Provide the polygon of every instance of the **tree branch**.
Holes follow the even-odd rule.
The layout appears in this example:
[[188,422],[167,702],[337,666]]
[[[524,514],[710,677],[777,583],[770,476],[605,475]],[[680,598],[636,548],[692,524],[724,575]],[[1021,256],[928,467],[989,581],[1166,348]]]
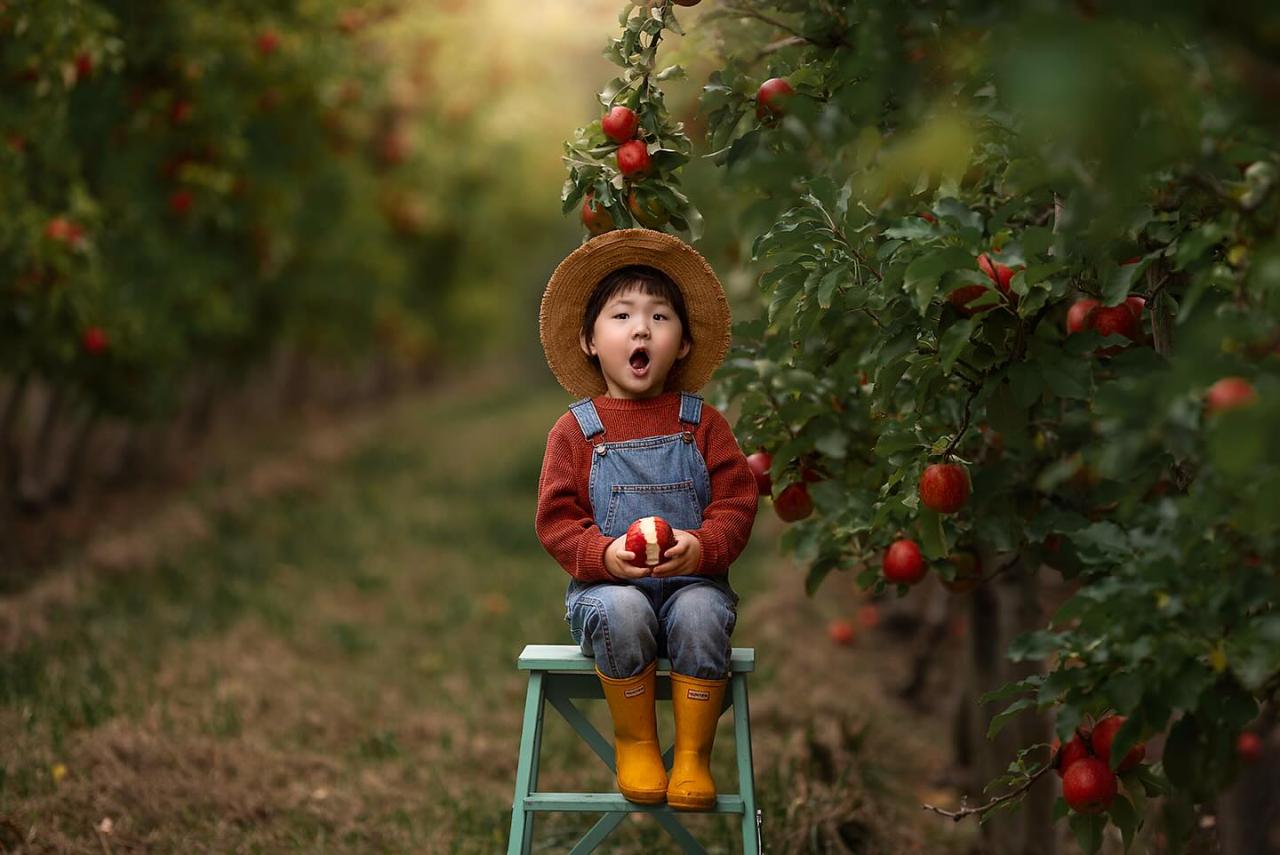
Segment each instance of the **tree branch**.
[[931,811],[950,818],[955,822],[961,821],[965,816],[984,813],[1007,801],[1016,798],[1024,793],[1044,774],[1053,766],[1052,761],[1040,769],[1018,788],[1010,792],[995,798],[983,805],[975,807],[965,807],[963,797],[961,809],[954,811],[950,811],[928,804],[921,804],[922,809]]

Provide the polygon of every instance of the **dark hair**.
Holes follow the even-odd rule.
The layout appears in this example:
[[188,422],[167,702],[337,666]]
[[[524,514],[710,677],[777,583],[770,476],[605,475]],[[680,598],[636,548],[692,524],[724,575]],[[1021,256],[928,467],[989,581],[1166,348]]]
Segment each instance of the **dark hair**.
[[[643,294],[664,299],[671,305],[681,323],[683,339],[693,343],[693,338],[689,325],[683,294],[671,279],[662,271],[648,265],[629,265],[617,269],[603,277],[595,287],[586,303],[581,331],[582,338],[590,343],[593,339],[594,323],[602,310],[614,296],[634,286]],[[591,361],[599,368],[598,356],[590,356]]]

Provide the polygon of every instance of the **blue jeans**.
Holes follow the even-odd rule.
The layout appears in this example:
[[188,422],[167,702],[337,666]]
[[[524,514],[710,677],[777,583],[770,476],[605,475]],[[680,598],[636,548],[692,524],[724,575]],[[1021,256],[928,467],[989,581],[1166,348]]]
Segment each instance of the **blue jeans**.
[[738,597],[725,576],[686,575],[663,578],[648,577],[634,580],[587,583],[571,580],[566,591],[566,619],[573,639],[585,655],[596,658],[596,665],[605,676],[617,679],[638,674],[658,657],[668,656],[676,673],[706,679],[720,679],[728,676],[731,636],[735,626]]

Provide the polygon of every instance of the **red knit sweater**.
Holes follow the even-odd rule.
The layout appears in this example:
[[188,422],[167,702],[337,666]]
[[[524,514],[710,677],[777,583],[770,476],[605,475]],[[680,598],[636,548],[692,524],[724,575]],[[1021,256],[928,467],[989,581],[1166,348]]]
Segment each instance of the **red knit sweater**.
[[[566,411],[550,430],[540,476],[535,528],[544,547],[570,575],[581,581],[615,581],[604,565],[604,552],[613,539],[603,535],[594,521],[588,486],[592,449],[571,412]],[[703,526],[690,532],[699,539],[702,551],[696,574],[724,575],[749,540],[758,506],[758,487],[726,417],[704,400],[700,422],[695,431],[695,443],[705,459],[710,478],[711,500],[703,512]],[[677,433],[682,429],[679,419],[680,392],[671,390],[649,399],[622,399],[601,395],[592,399],[611,441],[625,441],[650,436]]]

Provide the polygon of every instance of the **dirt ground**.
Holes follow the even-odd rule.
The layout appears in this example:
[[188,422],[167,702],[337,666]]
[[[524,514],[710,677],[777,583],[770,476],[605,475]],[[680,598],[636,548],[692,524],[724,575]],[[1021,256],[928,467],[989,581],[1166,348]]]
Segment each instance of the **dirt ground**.
[[[525,680],[514,662],[524,643],[568,643],[562,608],[565,575],[537,543],[531,522],[545,434],[568,402],[559,388],[528,384],[508,370],[490,370],[399,402],[381,413],[242,443],[234,459],[213,460],[192,484],[151,506],[128,527],[99,533],[73,557],[0,605],[0,852],[487,852],[506,848]],[[755,647],[760,670],[750,678],[753,749],[767,851],[805,853],[975,852],[975,829],[920,810],[921,802],[956,805],[947,714],[956,645],[942,645],[918,706],[900,701],[894,691],[908,679],[910,636],[893,630],[915,605],[883,603],[879,627],[863,626],[851,574],[835,573],[812,600],[803,591],[804,568],[777,551],[782,524],[763,500],[752,541],[731,575],[742,599],[734,644]],[[541,789],[611,791],[611,776],[562,721],[547,713]],[[674,851],[657,826],[640,816],[615,831],[601,852]],[[535,851],[566,851],[596,818],[554,814],[538,821]],[[742,851],[730,819],[697,815],[686,823],[712,852]],[[716,780],[734,781],[732,721],[726,715],[716,738]],[[852,645],[836,645],[826,635],[832,618],[849,618],[858,628]],[[607,709],[591,703],[588,717],[608,734]],[[659,735],[671,740],[670,709],[662,709]]]

